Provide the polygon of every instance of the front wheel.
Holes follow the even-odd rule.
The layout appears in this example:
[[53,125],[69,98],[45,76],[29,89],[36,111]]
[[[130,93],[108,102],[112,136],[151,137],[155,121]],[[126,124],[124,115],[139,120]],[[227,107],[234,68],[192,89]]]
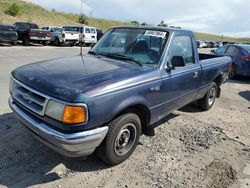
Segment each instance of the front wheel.
[[127,159],[133,152],[138,144],[141,133],[141,123],[140,119],[137,115],[132,113],[129,113],[124,115],[120,116],[109,123],[109,130],[105,139],[102,143],[97,149],[97,153],[99,157],[107,163],[111,165],[116,165],[121,163]]
[[217,96],[218,88],[217,84],[213,82],[212,83],[206,94],[202,99],[198,100],[198,104],[200,108],[206,111],[212,108],[213,105]]

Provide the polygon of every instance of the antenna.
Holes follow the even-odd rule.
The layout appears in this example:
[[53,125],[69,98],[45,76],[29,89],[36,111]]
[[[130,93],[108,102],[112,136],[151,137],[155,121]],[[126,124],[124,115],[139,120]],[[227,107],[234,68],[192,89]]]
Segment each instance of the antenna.
[[[83,46],[83,27],[80,29],[80,37],[81,35],[80,40],[81,38],[80,45],[80,54],[82,57],[83,53],[83,48],[82,50]],[[83,19],[83,9],[82,11],[83,5],[83,0],[80,0],[81,4],[81,14],[80,12],[81,16],[80,14],[80,19],[82,26],[83,26],[82,17]]]

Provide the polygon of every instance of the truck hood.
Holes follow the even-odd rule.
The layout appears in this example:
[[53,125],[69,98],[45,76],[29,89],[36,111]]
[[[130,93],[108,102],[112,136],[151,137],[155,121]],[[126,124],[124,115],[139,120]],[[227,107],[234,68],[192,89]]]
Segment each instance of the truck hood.
[[[55,59],[31,64],[20,67],[16,69],[12,72],[12,76],[16,79],[30,87],[41,92],[56,98],[59,99],[70,102],[83,102],[89,97],[107,93],[127,86],[139,81],[145,80],[145,76],[139,76],[147,72],[152,72],[152,67],[148,66],[144,68],[132,63],[131,64],[105,58],[100,58],[90,55],[86,55],[84,56],[76,56],[72,57]],[[152,75],[148,77],[152,79]]]

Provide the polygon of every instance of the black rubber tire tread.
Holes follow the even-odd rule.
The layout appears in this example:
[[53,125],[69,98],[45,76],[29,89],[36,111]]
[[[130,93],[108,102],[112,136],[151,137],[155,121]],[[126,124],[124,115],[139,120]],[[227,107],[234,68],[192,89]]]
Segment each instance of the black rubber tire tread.
[[213,81],[209,88],[206,94],[202,99],[198,100],[198,105],[202,110],[207,111],[212,108],[212,107],[214,104],[214,103],[210,106],[208,103],[209,94],[211,89],[214,87],[216,88],[216,95],[217,97],[217,92],[218,88],[217,84],[214,82]]
[[[103,142],[102,143],[96,150],[97,155],[106,163],[110,165],[116,165],[121,163],[127,159],[134,151],[139,142],[140,134],[141,136],[141,121],[139,117],[136,114],[132,113],[128,113],[118,117],[112,121],[108,124],[109,130]],[[136,139],[134,144],[130,151],[125,155],[121,157],[122,156],[117,156],[113,150],[113,142],[120,130],[125,123],[131,122],[131,121],[134,123],[137,129]]]

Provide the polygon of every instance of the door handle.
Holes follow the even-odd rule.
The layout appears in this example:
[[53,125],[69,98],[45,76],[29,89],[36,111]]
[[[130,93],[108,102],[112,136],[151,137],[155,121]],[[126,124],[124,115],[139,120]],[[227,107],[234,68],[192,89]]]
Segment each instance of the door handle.
[[160,91],[160,86],[158,86],[150,88],[151,93],[152,92],[156,92]]
[[197,71],[193,73],[193,77],[196,78],[197,78],[199,74],[198,73]]

